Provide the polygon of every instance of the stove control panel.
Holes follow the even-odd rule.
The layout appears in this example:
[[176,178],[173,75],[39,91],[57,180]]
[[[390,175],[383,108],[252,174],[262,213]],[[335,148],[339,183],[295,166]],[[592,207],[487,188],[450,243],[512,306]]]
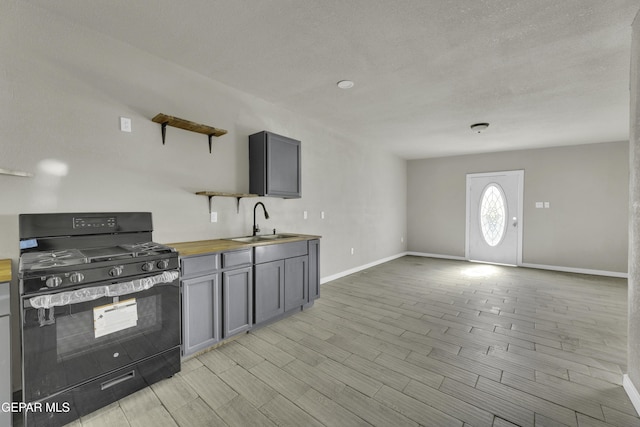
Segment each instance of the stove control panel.
[[[57,271],[36,271],[30,275],[26,275],[21,281],[21,291],[23,295],[48,289],[52,291],[68,287],[84,287],[96,284],[106,284],[138,279],[142,277],[148,277],[169,270],[177,270],[179,266],[178,254],[174,252],[161,255],[153,255],[145,259],[133,258],[123,261],[108,261],[107,265],[99,266],[93,263],[59,267]],[[165,258],[158,258],[160,256]]]
[[110,216],[106,217],[73,217],[73,229],[88,229],[92,230],[97,228],[98,229],[116,229],[117,225],[117,221],[115,216]]

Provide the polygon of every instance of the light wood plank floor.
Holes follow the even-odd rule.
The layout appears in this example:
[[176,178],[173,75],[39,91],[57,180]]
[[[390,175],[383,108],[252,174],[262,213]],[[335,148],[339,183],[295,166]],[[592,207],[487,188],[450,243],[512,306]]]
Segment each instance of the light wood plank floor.
[[312,308],[270,326],[258,329],[214,350],[184,362],[181,373],[71,424],[75,426],[281,426],[514,426],[640,426],[640,421],[621,385],[626,362],[627,292],[626,280],[406,256],[323,285],[322,296]]

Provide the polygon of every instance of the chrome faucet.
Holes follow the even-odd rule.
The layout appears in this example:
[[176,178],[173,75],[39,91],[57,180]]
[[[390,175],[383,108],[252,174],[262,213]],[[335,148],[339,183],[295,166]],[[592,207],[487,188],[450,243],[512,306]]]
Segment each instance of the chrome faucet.
[[258,205],[262,206],[264,213],[265,219],[269,219],[269,215],[264,204],[261,202],[257,202],[254,207],[253,216],[253,236],[256,236],[259,231],[260,233],[260,229],[259,227],[256,223],[256,209]]

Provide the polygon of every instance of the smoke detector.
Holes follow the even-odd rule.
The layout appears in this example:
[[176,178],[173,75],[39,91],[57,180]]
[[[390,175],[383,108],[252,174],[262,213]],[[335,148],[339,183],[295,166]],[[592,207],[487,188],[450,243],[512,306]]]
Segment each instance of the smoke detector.
[[342,80],[338,82],[337,81],[337,86],[342,89],[349,89],[353,87],[354,86],[354,82],[350,80]]

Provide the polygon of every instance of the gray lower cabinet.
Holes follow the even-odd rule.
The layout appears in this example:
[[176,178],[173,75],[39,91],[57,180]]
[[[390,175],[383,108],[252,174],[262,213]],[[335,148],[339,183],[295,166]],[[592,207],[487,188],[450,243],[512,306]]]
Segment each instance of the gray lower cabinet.
[[284,260],[279,260],[255,265],[255,323],[258,324],[284,313],[285,307],[284,293],[285,287],[285,265]]
[[189,355],[215,344],[222,339],[221,297],[220,274],[216,273],[182,281],[183,313],[183,356]]
[[[11,341],[9,301],[10,287],[9,283],[0,283],[0,403],[8,402],[12,402],[11,361]],[[0,410],[0,426],[12,426],[12,413],[8,411],[7,412]]]
[[308,304],[309,282],[309,266],[308,245],[307,241],[300,241],[273,245],[260,246],[254,247],[255,271],[254,287],[255,291],[255,323],[258,325],[269,320],[301,308]]
[[222,272],[223,287],[222,291],[223,299],[223,337],[227,338],[250,329],[253,323],[253,291],[252,266]]
[[253,323],[253,276],[252,272],[253,258],[252,248],[239,250],[192,256],[181,258],[183,356],[187,356],[210,347],[224,339],[249,329]]
[[187,356],[207,348],[225,339],[248,330],[252,327],[311,305],[319,295],[319,240],[314,240],[259,246],[254,248],[192,256],[181,258],[183,356]]
[[308,256],[299,256],[301,257],[290,258],[285,260],[285,284],[284,286],[285,302],[284,306],[285,312],[295,309],[300,309],[303,305],[307,303],[308,281]]
[[309,273],[308,286],[308,302],[310,303],[320,297],[320,239],[308,240]]

